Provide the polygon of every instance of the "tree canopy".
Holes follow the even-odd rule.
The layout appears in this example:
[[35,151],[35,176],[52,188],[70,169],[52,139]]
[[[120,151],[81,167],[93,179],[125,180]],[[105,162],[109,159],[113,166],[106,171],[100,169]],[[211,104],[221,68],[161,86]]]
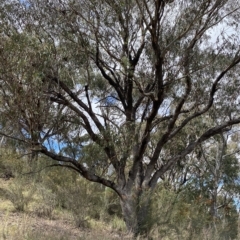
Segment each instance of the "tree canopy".
[[240,122],[239,109],[239,93],[240,87],[238,66],[240,61],[239,34],[238,20],[240,12],[238,0],[197,1],[137,0],[100,1],[88,0],[52,0],[16,1],[12,0],[1,3],[0,20],[0,102],[0,134],[18,141],[36,154],[44,154],[57,162],[53,165],[71,168],[90,181],[97,182],[113,189],[120,197],[124,217],[129,230],[137,232],[143,223],[148,201],[143,204],[139,204],[141,196],[155,188],[159,180],[178,164],[185,164],[188,155],[203,143],[214,136],[231,130]]

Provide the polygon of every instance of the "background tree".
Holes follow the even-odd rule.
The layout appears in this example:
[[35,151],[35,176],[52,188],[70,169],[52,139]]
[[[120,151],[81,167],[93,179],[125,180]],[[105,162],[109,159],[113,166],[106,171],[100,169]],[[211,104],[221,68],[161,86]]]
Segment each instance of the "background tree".
[[[238,27],[239,5],[238,1],[219,0],[214,2],[206,0],[198,1],[148,1],[144,0],[94,1],[74,1],[31,0],[27,1],[4,1],[1,7],[0,79],[1,109],[1,134],[22,142],[33,152],[43,154],[56,161],[55,166],[71,168],[90,181],[100,183],[114,190],[119,195],[123,215],[128,229],[137,234],[143,232],[152,193],[160,179],[179,162],[184,165],[184,158],[205,141],[215,135],[229,130],[231,126],[240,122],[238,98],[239,88],[239,75],[237,67],[240,61]],[[194,119],[208,119],[208,116],[217,116],[216,122],[210,126],[203,124],[201,128],[192,124]],[[86,160],[87,154],[94,144],[99,149],[90,164]],[[193,133],[189,138],[181,139],[182,134],[190,125]]]

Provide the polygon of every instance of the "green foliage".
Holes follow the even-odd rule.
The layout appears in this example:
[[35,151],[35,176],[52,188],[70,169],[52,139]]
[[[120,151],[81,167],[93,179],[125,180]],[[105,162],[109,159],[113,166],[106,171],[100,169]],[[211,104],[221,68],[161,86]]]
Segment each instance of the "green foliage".
[[20,158],[19,154],[18,154],[11,149],[10,148],[6,148],[0,147],[0,177],[3,178],[8,179],[13,177],[17,175],[22,171],[24,163],[24,160]]
[[[17,211],[25,211],[30,208],[38,217],[56,219],[56,212],[66,212],[70,214],[75,226],[89,228],[92,220],[105,222],[113,231],[122,232],[126,232],[126,227],[123,220],[119,203],[116,193],[108,188],[100,187],[94,183],[90,183],[80,177],[73,171],[62,167],[56,168],[45,168],[49,164],[49,160],[40,156],[35,164],[25,161],[25,165],[21,164],[20,172],[16,171],[18,162],[17,162],[13,155],[9,155],[9,165],[14,171],[17,177],[9,180],[9,189],[0,188],[0,192],[2,197],[11,201]],[[160,182],[154,192],[145,192],[140,201],[139,206],[144,204],[150,199],[146,217],[142,223],[146,234],[144,238],[155,239],[215,239],[236,239],[238,232],[238,215],[236,207],[232,202],[227,207],[223,207],[218,210],[218,217],[213,219],[209,212],[209,207],[211,202],[207,195],[201,195],[198,189],[194,189],[194,182],[189,182],[176,192],[173,186],[168,182]],[[45,169],[39,173],[24,175],[20,175],[21,171],[26,173],[30,168],[34,173],[43,168]],[[218,195],[218,203],[224,202],[224,198]],[[35,233],[30,233],[26,235],[26,239],[33,237]],[[236,161],[229,160],[225,162],[229,167],[229,164]],[[48,233],[49,239],[55,239],[51,233]]]
[[[37,193],[41,203],[35,210],[39,216],[52,217],[55,208],[65,209],[72,214],[77,226],[86,226],[89,218],[98,219],[105,215],[100,212],[108,210],[107,219],[118,221],[121,216],[118,202],[104,188],[85,183],[77,174],[92,182],[96,182],[115,191],[129,209],[125,211],[122,203],[123,213],[130,217],[127,228],[137,234],[142,230],[148,234],[155,225],[163,236],[168,230],[173,234],[189,238],[202,233],[203,229],[212,231],[212,222],[220,234],[222,229],[213,218],[219,217],[221,222],[228,223],[228,217],[217,203],[227,207],[239,192],[239,168],[237,158],[227,148],[228,140],[224,140],[224,133],[240,122],[239,109],[239,71],[237,67],[240,63],[238,26],[239,4],[237,0],[202,1],[154,1],[98,0],[64,1],[30,0],[28,7],[25,1],[5,1],[0,4],[0,134],[19,143],[12,159],[0,160],[0,175],[4,178],[17,177],[13,181],[21,179],[20,183],[1,190],[4,196],[12,201],[18,210],[24,210],[31,198],[32,192],[23,188],[23,173],[42,171],[42,175],[36,174],[32,186],[38,188]],[[157,184],[160,184],[159,196],[152,195]],[[16,153],[29,154],[20,161]],[[201,195],[201,202],[195,207],[195,198]],[[162,188],[162,179],[170,188]],[[207,206],[208,199],[214,203]],[[132,216],[139,218],[134,222]],[[216,31],[218,36],[212,36]]]
[[10,200],[16,211],[24,211],[32,200],[35,193],[37,189],[35,183],[35,178],[30,178],[26,175],[22,175],[25,170],[25,173],[31,169],[27,158],[23,157],[19,154],[11,149],[6,147],[5,148],[1,147],[0,150],[0,171],[1,177],[5,179],[10,181],[10,184],[8,185],[8,189],[2,188],[0,190],[0,195],[5,199]]
[[[42,179],[42,188],[38,190],[43,201],[43,203],[50,207],[44,207],[42,211],[51,214],[51,213],[56,206],[61,210],[70,212],[72,216],[77,227],[89,227],[88,219],[99,219],[102,212],[104,208],[104,188],[100,188],[94,184],[88,183],[74,172],[62,167],[58,167],[60,168],[47,169],[43,172],[44,176]],[[45,213],[41,213],[44,215]]]
[[125,232],[127,231],[126,225],[123,219],[119,217],[116,215],[112,217],[111,220],[111,226],[114,231]]
[[49,218],[53,218],[53,211],[56,209],[58,200],[57,201],[58,196],[56,194],[52,193],[52,191],[42,184],[38,184],[36,195],[38,196],[37,203],[34,208],[33,210],[35,214],[39,217],[45,218],[43,217]]
[[104,212],[101,214],[104,214],[103,219],[104,220],[111,221],[111,218],[115,216],[120,217],[121,219],[122,215],[121,209],[118,197],[115,192],[111,189],[107,188],[105,188],[104,193]]
[[210,200],[193,194],[187,187],[178,193],[170,189],[165,188],[163,184],[159,184],[157,191],[154,194],[152,201],[152,210],[147,221],[152,221],[153,225],[149,232],[149,236],[161,236],[161,239],[230,239],[236,239],[238,232],[238,216],[236,206],[232,205],[230,209],[219,209],[219,217],[215,218],[212,218],[208,211],[210,204]]
[[36,187],[34,183],[30,182],[29,179],[19,178],[21,177],[13,179],[9,187],[10,188],[6,189],[0,188],[0,196],[7,199],[8,200],[12,203],[16,211],[24,211],[28,205],[33,199],[33,197],[36,191]]

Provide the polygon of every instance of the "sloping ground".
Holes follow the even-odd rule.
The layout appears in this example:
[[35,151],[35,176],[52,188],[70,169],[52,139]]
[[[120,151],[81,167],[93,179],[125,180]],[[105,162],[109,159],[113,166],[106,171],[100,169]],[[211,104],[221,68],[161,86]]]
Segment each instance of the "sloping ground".
[[60,239],[65,240],[69,239],[74,240],[88,239],[90,240],[94,239],[99,240],[107,239],[111,240],[118,239],[129,239],[129,236],[120,236],[119,234],[108,231],[106,229],[102,230],[98,230],[83,228],[75,228],[70,222],[62,220],[51,220],[28,215],[27,213],[11,212],[7,213],[7,212],[0,211],[0,239],[15,240],[20,240],[24,239],[31,240],[55,240]]
[[[114,229],[106,225],[106,223],[94,221],[90,222],[89,228],[76,227],[73,220],[70,215],[64,212],[59,210],[54,212],[50,219],[46,216],[42,217],[38,215],[33,211],[29,208],[23,212],[19,212],[15,211],[14,206],[11,202],[5,198],[0,196],[0,240],[4,239],[9,240],[68,240],[104,240],[127,239],[131,239],[131,236],[122,235]],[[6,180],[0,178],[0,189],[9,189],[9,185],[11,180],[6,181]]]
[[37,217],[30,216],[24,213],[16,213],[12,212],[8,213],[0,212],[0,220],[1,224],[0,231],[0,238],[3,239],[47,239],[46,237],[50,237],[48,239],[64,239],[63,237],[68,235],[68,239],[81,239],[80,237],[84,235],[84,232],[79,229],[75,229],[68,224],[68,223],[61,220],[50,220]]

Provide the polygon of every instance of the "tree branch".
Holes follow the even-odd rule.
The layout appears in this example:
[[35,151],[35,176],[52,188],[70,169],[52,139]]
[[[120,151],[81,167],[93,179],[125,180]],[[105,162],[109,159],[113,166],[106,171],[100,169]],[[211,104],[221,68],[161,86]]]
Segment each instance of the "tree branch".
[[149,183],[149,186],[154,187],[157,182],[157,181],[164,173],[170,169],[172,165],[173,165],[179,160],[184,159],[184,157],[190,153],[200,144],[206,140],[217,134],[221,133],[225,131],[228,131],[230,126],[240,123],[240,118],[236,118],[238,119],[233,119],[220,125],[209,129],[204,133],[195,141],[191,143],[180,153],[172,158],[164,165],[158,170],[154,173]]

